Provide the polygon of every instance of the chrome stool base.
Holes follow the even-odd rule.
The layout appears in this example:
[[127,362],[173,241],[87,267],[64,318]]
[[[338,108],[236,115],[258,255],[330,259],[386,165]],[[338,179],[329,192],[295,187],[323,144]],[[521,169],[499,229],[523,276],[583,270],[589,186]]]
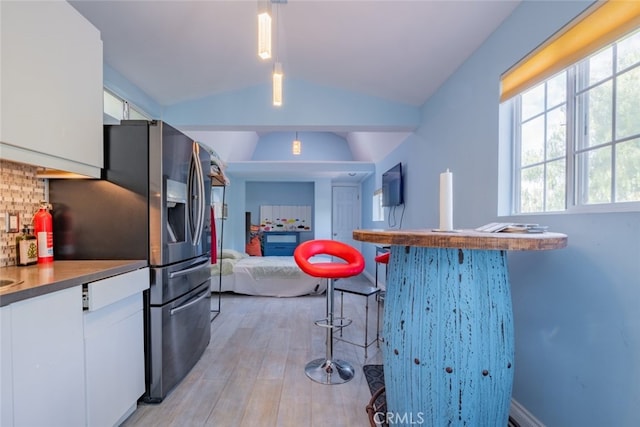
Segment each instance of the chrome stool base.
[[354,368],[350,363],[345,361],[336,359],[332,360],[322,359],[317,359],[308,363],[305,367],[305,374],[312,380],[319,383],[328,385],[345,383],[351,380],[354,376]]

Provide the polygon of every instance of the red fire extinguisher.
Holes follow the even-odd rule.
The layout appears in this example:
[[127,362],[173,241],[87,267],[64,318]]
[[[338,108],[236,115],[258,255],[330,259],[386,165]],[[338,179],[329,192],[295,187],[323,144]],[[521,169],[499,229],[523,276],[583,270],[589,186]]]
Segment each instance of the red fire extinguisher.
[[39,210],[34,216],[33,220],[37,243],[38,263],[48,263],[53,262],[53,231],[52,216],[48,210],[48,204],[42,201]]

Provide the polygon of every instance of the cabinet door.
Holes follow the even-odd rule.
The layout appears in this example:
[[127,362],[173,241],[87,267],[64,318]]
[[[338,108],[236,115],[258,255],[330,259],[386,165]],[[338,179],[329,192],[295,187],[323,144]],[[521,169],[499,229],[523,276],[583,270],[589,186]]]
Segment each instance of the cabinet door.
[[56,168],[98,177],[103,164],[102,133],[103,91],[102,44],[99,31],[68,3],[63,1],[33,2],[1,1],[0,6],[0,42],[1,60],[0,85],[2,89],[0,97],[0,111],[3,119],[0,123],[0,138],[3,158],[46,167]]
[[148,267],[86,284],[88,302],[87,309],[84,313],[84,338],[87,406],[87,422],[89,426],[108,426],[120,424],[135,408],[138,398],[145,392],[143,302],[142,292],[149,288],[150,274]]
[[106,426],[117,425],[135,409],[137,400],[145,391],[143,316],[142,311],[142,293],[138,293],[94,312],[85,312],[85,341],[87,404],[87,422],[89,426]]
[[14,419],[15,426],[85,426],[85,405],[82,294],[80,286],[71,288],[11,304]]
[[13,404],[12,361],[11,330],[11,306],[0,307],[0,426],[13,426]]

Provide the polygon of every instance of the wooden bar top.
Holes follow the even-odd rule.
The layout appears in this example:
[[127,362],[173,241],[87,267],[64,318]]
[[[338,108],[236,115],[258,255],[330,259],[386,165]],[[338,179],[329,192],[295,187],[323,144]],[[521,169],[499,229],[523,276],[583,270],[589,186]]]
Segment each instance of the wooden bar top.
[[449,248],[520,251],[561,249],[567,246],[567,238],[565,234],[549,232],[539,233],[518,233],[502,232],[494,233],[480,232],[473,230],[462,230],[455,232],[441,232],[428,229],[407,230],[373,229],[371,230],[353,230],[353,238],[358,241],[388,245]]

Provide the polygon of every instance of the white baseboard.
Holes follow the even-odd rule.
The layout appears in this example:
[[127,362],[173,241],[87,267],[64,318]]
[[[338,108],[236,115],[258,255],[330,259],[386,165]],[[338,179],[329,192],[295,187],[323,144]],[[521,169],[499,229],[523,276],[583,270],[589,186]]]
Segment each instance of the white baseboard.
[[510,416],[518,423],[520,427],[545,427],[545,425],[533,416],[527,409],[514,399],[512,399],[510,409]]
[[375,285],[375,277],[367,271],[365,270],[364,269],[362,274],[374,285]]

